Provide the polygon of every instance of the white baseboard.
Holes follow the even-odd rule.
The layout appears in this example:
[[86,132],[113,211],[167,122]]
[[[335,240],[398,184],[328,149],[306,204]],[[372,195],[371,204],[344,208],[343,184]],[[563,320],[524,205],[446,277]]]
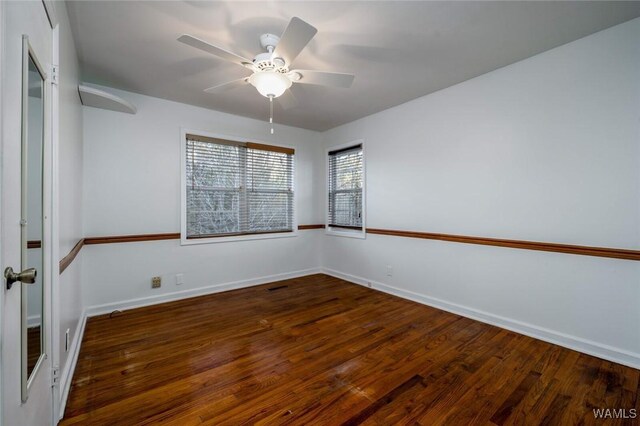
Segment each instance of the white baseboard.
[[85,309],[87,317],[90,317],[110,313],[116,310],[126,310],[193,297],[221,292],[253,286],[288,279],[319,273],[323,273],[321,268],[312,268],[309,269],[261,277],[214,285],[187,290],[140,298],[115,302],[106,304],[91,306]]
[[59,419],[63,418],[75,368],[77,363],[83,338],[87,318],[86,311],[83,311],[78,321],[78,323],[74,337],[71,343],[70,352],[65,366],[60,377],[60,388],[59,415]]
[[640,369],[640,354],[631,352],[618,348],[530,324],[464,306],[392,286],[364,278],[326,268],[322,268],[324,273],[335,277],[416,302],[502,328],[590,355],[634,368]]
[[30,328],[40,326],[41,322],[41,317],[42,316],[38,315],[27,316],[27,327]]

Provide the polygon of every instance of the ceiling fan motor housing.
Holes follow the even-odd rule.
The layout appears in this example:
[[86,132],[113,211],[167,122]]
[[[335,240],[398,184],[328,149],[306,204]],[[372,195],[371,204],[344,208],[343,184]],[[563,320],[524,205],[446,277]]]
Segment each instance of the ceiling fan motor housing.
[[261,71],[273,71],[283,73],[287,73],[288,69],[284,60],[279,57],[273,57],[273,52],[281,38],[275,35],[267,33],[260,36],[260,41],[263,48],[268,51],[256,55],[253,61],[254,65]]
[[288,72],[288,68],[282,58],[272,58],[272,54],[269,52],[264,52],[255,56],[253,60],[254,66],[258,68],[261,71],[272,71],[286,74]]

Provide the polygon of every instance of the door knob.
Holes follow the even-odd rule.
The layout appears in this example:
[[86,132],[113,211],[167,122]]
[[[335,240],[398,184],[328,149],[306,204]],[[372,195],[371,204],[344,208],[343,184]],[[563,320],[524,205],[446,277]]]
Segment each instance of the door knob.
[[37,275],[37,270],[34,268],[30,268],[26,269],[19,273],[15,273],[11,267],[7,267],[4,272],[4,274],[6,281],[7,289],[11,289],[13,283],[19,281],[25,284],[32,284],[35,282]]

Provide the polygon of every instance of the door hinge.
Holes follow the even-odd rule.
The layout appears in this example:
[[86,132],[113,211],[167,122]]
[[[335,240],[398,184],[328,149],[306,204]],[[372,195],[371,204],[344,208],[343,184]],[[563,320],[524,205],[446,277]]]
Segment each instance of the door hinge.
[[55,85],[58,85],[59,83],[59,66],[57,65],[52,65],[51,68],[51,83]]
[[55,366],[57,367],[53,367],[51,371],[52,375],[52,387],[54,387],[58,385],[59,383],[59,367]]

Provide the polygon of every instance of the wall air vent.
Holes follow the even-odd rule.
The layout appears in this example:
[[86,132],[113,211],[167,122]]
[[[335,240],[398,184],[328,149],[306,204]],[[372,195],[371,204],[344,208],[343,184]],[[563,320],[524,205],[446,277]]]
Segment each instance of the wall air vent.
[[137,108],[129,102],[115,95],[94,87],[79,84],[78,89],[81,101],[83,105],[103,109],[132,114],[136,114]]

